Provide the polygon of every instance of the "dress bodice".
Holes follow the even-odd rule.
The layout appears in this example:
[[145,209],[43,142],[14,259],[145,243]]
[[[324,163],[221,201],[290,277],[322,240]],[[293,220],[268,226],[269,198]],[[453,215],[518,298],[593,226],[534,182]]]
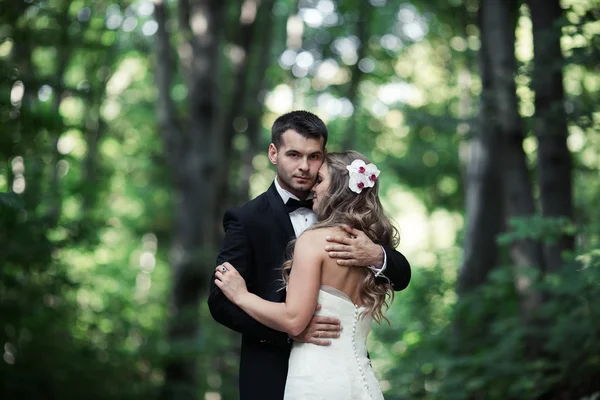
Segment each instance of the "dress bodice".
[[321,286],[318,296],[318,302],[322,308],[315,314],[339,318],[342,328],[339,338],[332,339],[330,346],[320,346],[308,343],[294,343],[290,357],[285,399],[323,399],[374,400],[383,399],[379,386],[371,367],[370,361],[367,355],[367,338],[370,332],[373,319],[371,314],[365,313],[365,307],[356,305],[346,294],[334,288],[327,286]]
[[356,305],[352,301],[346,294],[335,288],[323,285],[319,292],[318,303],[322,305],[321,309],[315,313],[319,315],[334,317],[338,318],[341,322],[342,330],[338,339],[332,341],[331,348],[336,349],[338,348],[347,350],[352,346],[353,352],[356,356],[361,355],[367,356],[366,340],[371,330],[373,320],[371,315],[364,313],[365,307]]

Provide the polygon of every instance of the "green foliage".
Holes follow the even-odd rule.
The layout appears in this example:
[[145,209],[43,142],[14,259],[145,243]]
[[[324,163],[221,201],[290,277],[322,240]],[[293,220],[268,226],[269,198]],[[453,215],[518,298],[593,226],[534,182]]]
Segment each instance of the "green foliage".
[[[594,250],[577,257],[576,263],[567,264],[560,273],[549,275],[534,288],[544,292],[548,299],[535,315],[541,325],[528,328],[519,317],[519,298],[514,288],[512,267],[506,267],[493,271],[488,282],[471,293],[454,306],[449,307],[438,297],[434,303],[428,297],[435,293],[452,292],[452,286],[441,280],[440,265],[431,270],[419,270],[411,283],[410,297],[402,296],[402,313],[400,326],[378,330],[376,336],[386,350],[390,352],[391,366],[384,375],[385,387],[390,385],[385,398],[394,399],[518,399],[557,398],[568,393],[569,398],[577,399],[600,389],[596,379],[600,361],[600,317],[597,305],[600,301],[600,251]],[[532,360],[529,355],[528,337],[532,336],[544,342],[542,355]],[[438,307],[445,307],[444,319],[434,318]],[[378,361],[376,353],[375,366]]]
[[539,240],[545,243],[556,243],[563,235],[574,236],[577,232],[577,227],[566,217],[555,218],[543,217],[539,215],[525,217],[517,217],[511,218],[508,222],[510,231],[499,236],[497,241],[501,245],[506,245],[524,239],[530,239]]

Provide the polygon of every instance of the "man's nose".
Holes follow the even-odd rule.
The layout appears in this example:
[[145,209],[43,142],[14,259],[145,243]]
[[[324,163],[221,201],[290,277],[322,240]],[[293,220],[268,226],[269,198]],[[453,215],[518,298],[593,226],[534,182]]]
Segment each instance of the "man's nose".
[[299,166],[299,169],[305,171],[309,169],[309,165],[308,160],[307,158],[303,158]]

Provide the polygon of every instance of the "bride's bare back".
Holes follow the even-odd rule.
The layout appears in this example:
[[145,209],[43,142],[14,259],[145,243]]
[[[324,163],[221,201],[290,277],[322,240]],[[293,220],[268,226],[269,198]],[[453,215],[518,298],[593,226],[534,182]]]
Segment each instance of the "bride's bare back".
[[[360,297],[359,284],[369,272],[369,268],[340,266],[337,263],[336,259],[330,258],[328,254],[325,250],[325,246],[329,243],[326,239],[327,236],[344,235],[349,235],[339,227],[329,227],[327,228],[321,228],[310,231],[310,244],[312,248],[322,249],[321,285],[329,286],[339,290],[346,294],[353,302],[359,306],[363,305]],[[300,248],[295,251],[302,251]]]

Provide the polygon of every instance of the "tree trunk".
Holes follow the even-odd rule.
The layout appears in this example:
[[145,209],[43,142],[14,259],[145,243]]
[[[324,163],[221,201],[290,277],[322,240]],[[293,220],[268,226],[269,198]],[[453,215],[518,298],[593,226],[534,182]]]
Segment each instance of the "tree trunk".
[[[107,128],[107,124],[101,114],[101,107],[106,95],[106,85],[111,78],[114,71],[108,70],[104,74],[97,76],[98,81],[90,87],[90,109],[88,113],[88,118],[85,124],[86,130],[86,140],[87,150],[83,165],[83,175],[82,184],[87,186],[82,192],[83,197],[82,202],[82,212],[85,217],[83,220],[87,221],[94,220],[93,211],[96,205],[98,197],[96,188],[100,181],[98,176],[99,170],[99,146]],[[87,68],[86,75],[90,76],[99,70],[100,66],[105,65],[113,65],[117,55],[116,41],[104,56],[100,56],[92,63],[88,64]]]
[[357,52],[357,63],[351,69],[351,79],[347,95],[348,99],[354,107],[353,113],[348,120],[346,134],[343,147],[345,149],[356,149],[356,145],[358,109],[358,89],[363,73],[359,67],[359,63],[367,54],[369,35],[369,26],[372,7],[368,1],[359,0],[358,8],[359,7],[356,33],[359,40],[359,46]]
[[86,140],[87,150],[83,167],[83,178],[82,183],[88,186],[82,192],[83,197],[82,206],[82,211],[88,220],[92,218],[92,212],[96,204],[97,196],[96,190],[90,190],[97,187],[98,183],[98,168],[99,146],[100,141],[106,129],[106,124],[100,113],[101,95],[98,94],[99,99],[92,102],[91,106],[88,130],[86,134]]
[[[32,54],[32,44],[31,33],[26,30],[19,29],[14,32],[13,36],[17,45],[14,46],[12,58],[18,72],[17,78],[13,85],[19,80],[23,83],[24,91],[21,102],[11,106],[11,112],[19,116],[13,120],[14,125],[12,137],[6,135],[4,148],[7,153],[7,158],[10,162],[15,156],[23,157],[26,153],[26,143],[33,140],[26,137],[30,135],[36,135],[37,131],[32,122],[34,118],[33,106],[36,101],[36,91],[32,81],[34,81]],[[29,165],[25,165],[25,176],[27,184],[26,190],[20,194],[27,210],[35,210],[42,202],[42,182],[47,178],[43,175],[46,171],[37,155]],[[14,20],[18,20],[29,6],[22,2],[14,11]],[[8,174],[7,180],[9,191],[12,190],[15,177],[9,161],[7,170]],[[45,150],[41,144],[36,143],[33,147],[37,152],[41,153]],[[24,165],[28,160],[24,159]]]
[[249,63],[252,48],[258,44],[255,37],[257,22],[260,15],[271,12],[272,1],[245,0],[240,10],[239,26],[234,44],[234,48],[238,55],[232,57],[233,81],[229,92],[228,105],[224,118],[220,125],[220,144],[223,154],[229,155],[228,162],[221,163],[218,173],[218,182],[219,186],[216,194],[221,206],[216,214],[215,229],[221,232],[220,218],[224,211],[231,206],[232,197],[229,179],[234,155],[238,155],[237,150],[232,155],[232,144],[234,136],[234,122],[236,118],[241,117],[245,114],[246,102],[251,83],[252,72]]
[[501,131],[495,117],[493,74],[492,75],[490,53],[495,50],[484,46],[489,40],[493,40],[485,25],[488,18],[487,13],[494,9],[488,6],[488,2],[484,1],[479,10],[479,18],[482,41],[480,52],[480,64],[482,84],[482,92],[480,100],[479,125],[471,142],[469,163],[467,167],[466,198],[466,212],[467,216],[463,262],[458,279],[457,291],[459,295],[466,294],[485,282],[490,271],[496,267],[498,253],[496,239],[503,225],[502,181],[499,168],[500,158]]
[[[481,49],[489,57],[490,75],[495,96],[494,103],[495,112],[493,116],[503,139],[503,156],[502,166],[506,212],[508,218],[534,216],[535,207],[526,156],[522,147],[524,136],[523,124],[519,114],[515,80],[517,70],[515,52],[515,34],[519,5],[519,0],[489,0],[482,3],[482,27],[486,33],[483,37]],[[532,288],[532,268],[541,271],[543,267],[543,256],[541,244],[528,238],[511,243],[511,257],[515,270],[516,288],[521,298],[520,305],[521,316],[525,326],[532,328],[537,324],[532,314],[541,304],[541,294]],[[529,348],[532,357],[539,353],[537,346],[538,341],[531,338]]]
[[[560,46],[562,11],[559,0],[529,0],[533,30],[534,48],[534,67],[532,77],[532,86],[535,93],[535,133],[538,140],[538,174],[542,212],[543,217],[564,217],[571,219],[573,215],[572,192],[572,164],[571,155],[567,147],[567,126],[564,105],[563,74],[562,75],[563,59]],[[557,271],[561,264],[562,251],[574,249],[574,238],[570,235],[563,234],[558,242],[547,244],[544,250],[545,260],[548,271]]]
[[273,60],[273,37],[274,23],[272,20],[272,11],[275,1],[273,0],[266,0],[264,3],[264,12],[258,15],[260,29],[257,39],[262,45],[258,54],[258,59],[253,74],[252,84],[247,93],[248,98],[245,114],[248,124],[247,130],[248,146],[247,150],[241,154],[240,184],[236,197],[237,201],[242,202],[248,200],[249,196],[250,183],[250,179],[254,170],[253,163],[253,159],[260,151],[260,135],[262,127],[261,121],[264,111],[264,102],[266,87],[271,84],[267,80],[266,70]]
[[[193,64],[189,83],[190,119],[190,142],[186,150],[188,154],[188,181],[185,186],[185,191],[189,191],[192,196],[190,200],[188,214],[181,216],[189,223],[189,216],[196,214],[198,219],[195,223],[202,227],[202,234],[192,239],[196,242],[199,237],[203,238],[202,245],[206,250],[214,249],[218,238],[215,223],[219,208],[218,188],[221,184],[220,179],[228,179],[219,175],[219,171],[228,156],[224,151],[227,147],[220,135],[218,123],[220,99],[220,83],[218,78],[220,41],[224,24],[224,16],[225,0],[190,0],[192,28],[194,34],[192,38]],[[206,30],[200,31],[194,27],[193,21],[198,19],[199,14],[207,20]],[[213,253],[210,264],[214,262]]]
[[219,46],[219,28],[222,24],[224,2],[217,0],[192,0],[188,2],[180,2],[184,7],[183,15],[189,15],[189,25],[181,27],[188,36],[191,53],[188,82],[190,114],[189,128],[184,132],[176,114],[170,91],[174,68],[170,43],[166,27],[167,16],[165,2],[155,1],[155,13],[158,24],[157,39],[156,81],[159,88],[158,117],[167,159],[174,181],[175,203],[175,224],[170,260],[173,269],[168,334],[171,352],[165,367],[165,381],[162,398],[196,399],[196,355],[192,350],[199,334],[199,318],[197,307],[212,275],[215,240],[212,223],[217,207],[213,188],[217,187],[217,169],[224,158],[215,134],[216,125],[218,85],[215,75],[218,70]]

